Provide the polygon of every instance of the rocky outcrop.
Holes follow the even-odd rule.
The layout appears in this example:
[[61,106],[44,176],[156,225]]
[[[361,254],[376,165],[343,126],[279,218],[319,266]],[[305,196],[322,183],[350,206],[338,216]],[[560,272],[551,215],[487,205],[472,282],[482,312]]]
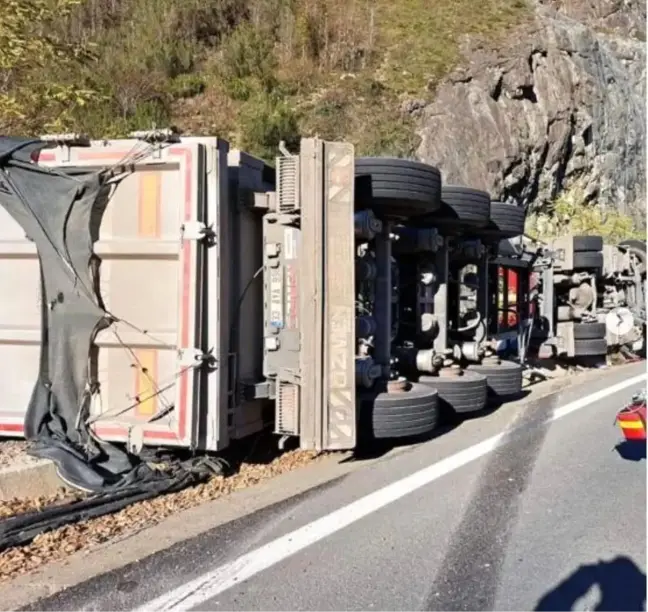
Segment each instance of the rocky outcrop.
[[645,40],[646,14],[646,3],[638,0],[537,0],[540,6],[549,8],[561,15],[604,32],[613,33],[625,37]]
[[644,41],[645,5],[629,0],[546,0],[537,5],[535,20],[510,36],[497,50],[468,42],[463,50],[466,62],[438,87],[434,103],[421,108],[415,101],[407,107],[419,120],[421,141],[418,157],[440,167],[446,183],[458,183],[489,190],[494,198],[511,198],[540,208],[566,189],[578,187],[587,199],[615,207],[635,216],[645,214],[646,77],[646,50]]

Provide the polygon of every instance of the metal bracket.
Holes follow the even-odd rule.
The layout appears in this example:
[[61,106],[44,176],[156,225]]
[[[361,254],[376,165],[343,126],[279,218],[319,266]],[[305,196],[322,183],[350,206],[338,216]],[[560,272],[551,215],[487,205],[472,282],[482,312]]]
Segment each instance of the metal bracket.
[[266,211],[274,211],[276,207],[276,192],[253,192],[250,198],[246,202],[248,208],[253,210]]
[[241,381],[239,384],[240,388],[240,395],[247,401],[251,401],[259,399],[270,399],[274,398],[275,392],[275,380],[268,379],[264,381],[258,382]]
[[198,349],[194,348],[182,348],[178,350],[178,363],[183,369],[199,365],[207,359],[209,358],[209,355]]
[[51,143],[60,146],[77,146],[86,147],[90,146],[90,140],[87,135],[78,133],[65,133],[61,134],[48,134],[39,136],[40,141]]
[[148,143],[152,143],[179,142],[180,138],[180,132],[178,128],[172,126],[172,127],[161,129],[154,128],[149,130],[140,130],[129,133],[129,137],[135,139],[146,141]]
[[134,425],[128,429],[128,437],[127,446],[130,452],[136,455],[140,453],[144,445],[144,433],[143,428],[139,425]]
[[55,134],[43,135],[39,137],[41,141],[49,143],[49,148],[58,147],[61,149],[61,155],[60,162],[67,163],[71,161],[71,147],[89,147],[91,143],[89,138],[87,135],[76,133],[67,133],[65,134]]
[[273,212],[276,208],[276,192],[260,192],[250,189],[240,188],[239,191],[238,206],[240,210],[256,210],[262,212]]
[[207,226],[203,223],[198,221],[186,221],[182,226],[182,240],[194,240],[198,241],[208,239],[212,244],[215,240],[216,235],[212,228]]

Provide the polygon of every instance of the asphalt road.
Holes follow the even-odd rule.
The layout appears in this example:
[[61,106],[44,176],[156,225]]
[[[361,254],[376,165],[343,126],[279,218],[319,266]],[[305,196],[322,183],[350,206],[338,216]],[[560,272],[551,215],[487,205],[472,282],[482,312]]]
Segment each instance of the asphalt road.
[[[435,440],[360,470],[320,488],[231,523],[117,571],[106,574],[36,604],[30,610],[130,610],[134,609],[267,610],[645,610],[646,590],[646,452],[618,445],[623,438],[613,423],[616,412],[641,385],[636,384],[603,399],[583,400],[589,393],[603,393],[623,378],[609,371],[587,386],[577,382],[557,399],[538,400],[511,419],[511,431],[498,445],[467,462],[435,456]],[[374,494],[377,509],[364,507],[358,521],[349,519],[367,494]],[[326,535],[322,519],[351,522],[340,530],[329,521]],[[483,440],[469,439],[469,449],[484,448]],[[561,417],[548,422],[548,418],[563,407]],[[426,470],[427,484],[415,474]],[[387,494],[398,497],[384,504]]]

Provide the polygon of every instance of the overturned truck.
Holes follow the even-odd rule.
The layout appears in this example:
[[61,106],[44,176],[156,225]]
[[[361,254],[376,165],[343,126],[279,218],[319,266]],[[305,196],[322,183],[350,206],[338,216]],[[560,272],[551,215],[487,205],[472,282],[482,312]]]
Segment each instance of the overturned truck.
[[[578,359],[582,361],[599,361],[611,352],[639,355],[645,354],[646,332],[645,317],[646,245],[644,241],[635,240],[625,241],[617,245],[606,245],[600,236],[575,236],[569,235],[554,239],[543,246],[521,237],[500,243],[498,257],[492,262],[506,270],[508,281],[514,273],[513,294],[516,304],[515,324],[500,339],[508,338],[517,349],[518,328],[523,327],[527,330],[520,335],[524,354],[547,359]],[[506,296],[511,293],[505,289],[502,293]]]
[[[363,439],[407,437],[431,432],[445,413],[479,413],[490,399],[501,402],[520,394],[526,352],[541,316],[547,335],[540,344],[578,343],[559,331],[566,305],[579,322],[595,325],[622,305],[630,305],[638,318],[645,276],[645,247],[627,246],[623,262],[600,266],[604,273],[581,277],[581,265],[564,281],[557,248],[542,254],[515,247],[507,254],[501,245],[524,233],[525,210],[513,204],[491,201],[488,192],[444,184],[439,170],[424,163],[383,158],[356,158],[352,145],[304,138],[298,155],[284,150],[273,168],[215,138],[184,138],[170,132],[145,132],[126,140],[91,142],[75,135],[34,140],[0,139],[0,281],[6,286],[0,305],[0,358],[5,362],[0,435],[24,435],[34,442],[32,453],[54,460],[64,481],[95,493],[148,483],[164,487],[145,461],[146,449],[164,447],[214,452],[271,424],[282,439],[295,435],[303,449],[352,449]],[[519,272],[514,304],[501,286],[502,268]],[[580,290],[564,300],[556,287],[574,287]],[[582,303],[586,282],[597,305]],[[531,286],[536,275],[543,274],[540,293]],[[517,351],[501,350],[514,336]]]

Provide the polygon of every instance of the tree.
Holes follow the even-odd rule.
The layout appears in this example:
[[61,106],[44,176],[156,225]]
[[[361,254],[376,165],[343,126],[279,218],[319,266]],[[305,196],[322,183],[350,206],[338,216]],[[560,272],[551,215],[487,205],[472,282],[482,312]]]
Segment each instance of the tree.
[[20,131],[30,132],[49,128],[65,127],[74,108],[85,104],[98,94],[73,81],[74,65],[92,58],[91,46],[78,43],[66,43],[60,35],[57,26],[83,0],[2,0],[2,16],[0,20],[0,130],[9,133]]

